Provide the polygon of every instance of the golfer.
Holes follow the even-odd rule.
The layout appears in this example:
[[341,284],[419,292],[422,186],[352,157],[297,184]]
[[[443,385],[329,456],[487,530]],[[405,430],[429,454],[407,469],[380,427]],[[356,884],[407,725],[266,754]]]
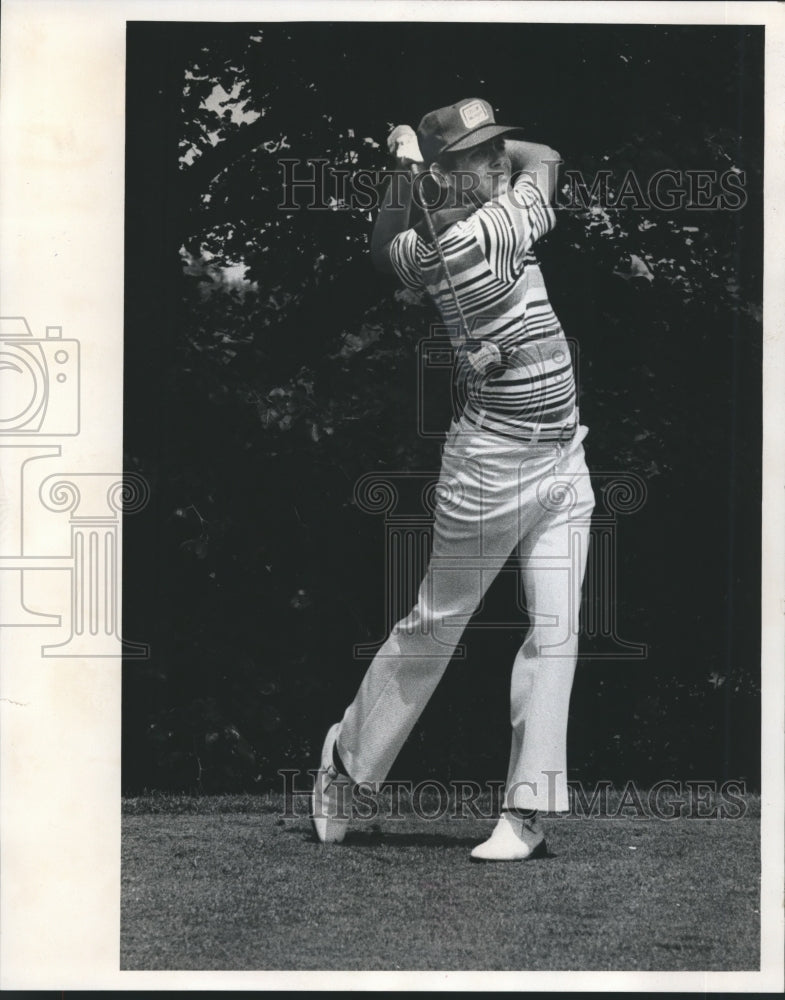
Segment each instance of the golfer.
[[[520,861],[546,852],[541,813],[568,810],[566,743],[568,711],[577,654],[579,608],[594,497],[581,443],[588,430],[579,421],[572,363],[565,334],[551,306],[532,247],[556,223],[551,203],[559,155],[548,147],[521,141],[518,128],[496,124],[490,104],[474,97],[426,114],[415,133],[406,125],[394,129],[387,143],[398,167],[387,190],[371,238],[371,257],[378,270],[395,274],[406,287],[426,290],[448,328],[455,349],[460,411],[454,417],[443,448],[430,561],[413,610],[396,624],[373,660],[352,703],[326,736],[313,790],[312,817],[320,841],[340,843],[348,826],[353,784],[382,782],[446,669],[462,633],[493,580],[514,552],[520,567],[530,627],[511,669],[511,752],[500,818],[490,838],[470,852],[477,861]],[[410,224],[410,207],[425,175],[437,196],[414,228]],[[490,664],[477,667],[476,682],[482,684]]]

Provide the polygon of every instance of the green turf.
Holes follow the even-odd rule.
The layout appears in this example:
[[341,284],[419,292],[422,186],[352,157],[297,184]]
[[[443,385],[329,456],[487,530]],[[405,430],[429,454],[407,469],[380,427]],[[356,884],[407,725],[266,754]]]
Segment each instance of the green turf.
[[476,865],[469,861],[469,849],[491,832],[493,821],[473,819],[427,821],[414,817],[355,825],[342,845],[324,846],[314,840],[307,818],[280,819],[280,800],[239,796],[202,799],[160,797],[126,802],[124,821],[121,968],[171,970],[753,970],[759,966],[759,821],[755,801],[743,819],[545,819],[551,857],[526,863]]

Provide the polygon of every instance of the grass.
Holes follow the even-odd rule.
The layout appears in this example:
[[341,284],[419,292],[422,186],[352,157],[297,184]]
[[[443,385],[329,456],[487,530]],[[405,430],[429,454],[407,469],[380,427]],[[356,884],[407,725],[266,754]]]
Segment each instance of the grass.
[[521,864],[474,865],[468,859],[470,848],[489,834],[494,821],[473,818],[425,820],[413,816],[354,824],[342,846],[316,843],[306,816],[282,819],[282,797],[268,796],[151,796],[124,803],[121,968],[168,970],[754,970],[759,966],[759,800],[748,795],[746,816],[737,820],[624,818],[608,819],[547,818],[545,822],[551,857]]

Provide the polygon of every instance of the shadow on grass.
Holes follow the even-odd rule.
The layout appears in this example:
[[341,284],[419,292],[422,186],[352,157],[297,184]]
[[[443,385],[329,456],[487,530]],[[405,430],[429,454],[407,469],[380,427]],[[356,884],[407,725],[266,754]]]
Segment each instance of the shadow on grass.
[[[340,850],[346,848],[354,848],[371,849],[381,847],[388,849],[399,849],[415,847],[434,848],[473,848],[481,841],[483,837],[459,837],[441,833],[407,833],[385,832],[376,830],[365,833],[357,831],[348,832],[341,844],[327,844],[319,845],[328,850]],[[290,835],[297,835],[303,843],[321,844],[313,830],[307,831],[300,827],[293,828],[283,831]],[[534,860],[549,860],[559,856],[546,847],[546,853]]]

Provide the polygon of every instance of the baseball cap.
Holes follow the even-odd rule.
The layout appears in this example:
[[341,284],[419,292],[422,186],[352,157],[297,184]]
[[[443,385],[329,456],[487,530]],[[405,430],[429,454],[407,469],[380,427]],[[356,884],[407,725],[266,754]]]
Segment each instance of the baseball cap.
[[513,126],[504,126],[496,123],[493,110],[488,102],[479,98],[470,98],[428,113],[422,119],[417,129],[418,143],[426,165],[430,165],[441,153],[469,149],[502,134],[523,133],[523,129]]

